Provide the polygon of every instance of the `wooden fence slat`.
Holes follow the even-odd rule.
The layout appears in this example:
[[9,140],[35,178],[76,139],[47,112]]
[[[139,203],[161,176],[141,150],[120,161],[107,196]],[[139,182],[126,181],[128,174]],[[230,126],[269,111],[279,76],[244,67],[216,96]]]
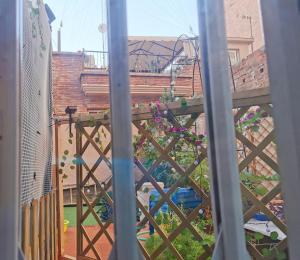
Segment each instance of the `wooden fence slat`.
[[54,221],[53,219],[54,223],[54,259],[57,260],[58,260],[58,230],[57,213],[57,195],[56,190],[53,190],[53,194],[54,202],[53,200],[54,213],[54,217],[53,215]]
[[24,254],[25,260],[30,260],[31,258],[30,238],[30,207],[31,206],[27,205],[23,207],[23,213],[22,222],[23,220],[22,227],[22,249]]
[[45,202],[44,197],[41,197],[40,200],[40,206],[39,223],[40,227],[39,242],[40,256],[40,260],[44,260],[45,258]]
[[54,215],[55,217],[54,208],[54,194],[52,191],[50,194],[50,210],[51,232],[51,260],[55,260],[55,228]]
[[46,255],[45,259],[48,260],[50,260],[50,255],[51,251],[50,246],[50,200],[49,195],[48,193],[45,197],[45,221],[46,239]]
[[39,211],[38,204],[38,200],[34,200],[32,201],[31,210],[31,239],[32,259],[34,260],[38,260],[39,258],[39,225],[36,223],[40,223],[38,221],[38,209]]

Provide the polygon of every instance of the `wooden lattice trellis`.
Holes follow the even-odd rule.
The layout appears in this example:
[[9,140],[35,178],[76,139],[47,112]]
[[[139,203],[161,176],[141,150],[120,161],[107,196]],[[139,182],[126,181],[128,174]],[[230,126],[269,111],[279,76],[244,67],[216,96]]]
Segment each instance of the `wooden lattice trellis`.
[[[159,246],[151,253],[146,250],[145,243],[138,240],[141,251],[146,259],[157,259],[168,249],[176,259],[184,259],[179,249],[173,244],[177,237],[185,230],[191,233],[196,241],[203,242],[203,234],[193,226],[193,222],[199,215],[199,210],[210,206],[209,196],[203,188],[198,185],[191,177],[192,173],[207,156],[206,146],[202,146],[194,161],[198,163],[193,163],[188,167],[183,168],[170,154],[178,142],[183,137],[171,135],[167,132],[162,133],[169,139],[165,145],[161,145],[149,130],[145,128],[143,122],[153,119],[153,115],[148,107],[133,109],[133,127],[138,130],[141,139],[146,140],[154,147],[158,155],[156,159],[150,167],[146,168],[136,154],[134,160],[136,166],[143,175],[136,182],[136,191],[140,190],[144,182],[150,182],[160,195],[158,202],[150,209],[144,206],[137,197],[137,206],[145,217],[139,221],[138,226],[144,226],[150,223],[161,239]],[[112,234],[108,230],[113,223],[111,218],[104,222],[100,218],[96,210],[99,199],[104,198],[112,208],[114,201],[108,193],[112,188],[112,180],[110,179],[104,184],[99,181],[94,173],[100,164],[105,164],[111,170],[111,162],[109,157],[111,146],[110,140],[104,147],[100,148],[99,144],[95,141],[95,137],[101,127],[110,133],[109,116],[105,113],[94,115],[92,121],[90,116],[83,116],[77,118],[76,129],[76,154],[78,163],[76,168],[78,196],[77,205],[77,254],[82,257],[87,256],[103,260],[99,243],[99,239],[104,235],[112,246],[114,240]],[[249,134],[249,131],[239,131],[237,126],[236,135],[238,146],[242,145],[245,151],[243,156],[239,155],[238,165],[240,173],[248,167],[253,168],[253,164],[261,164],[261,168],[257,167],[258,171],[264,167],[269,170],[260,170],[259,174],[270,175],[270,169],[275,173],[279,173],[276,157],[273,126],[271,118],[272,114],[268,89],[258,89],[234,94],[233,100],[234,108],[234,121],[238,125],[242,117],[250,111],[259,108],[266,113],[267,122],[260,120],[261,127],[255,133]],[[249,221],[256,212],[263,212],[282,232],[286,234],[286,224],[269,208],[269,203],[280,194],[280,183],[272,181],[271,185],[267,185],[268,192],[262,196],[258,196],[244,184],[241,182],[242,195],[251,205],[245,209],[244,216],[245,223]],[[172,116],[170,122],[175,127],[191,128],[203,112],[203,99],[188,100],[184,108],[179,102],[160,106],[161,111],[169,110]],[[190,186],[198,196],[202,198],[202,202],[195,208],[188,213],[184,212],[171,198],[172,194],[180,187],[182,182],[188,179]],[[181,176],[166,191],[160,187],[152,174],[162,162],[166,162]],[[168,233],[156,221],[155,214],[166,202],[170,209],[177,217],[180,223],[175,229]],[[269,257],[263,256],[260,246],[248,241],[247,246],[250,253],[255,259],[272,258],[280,250],[285,250],[287,246],[287,237],[282,240],[274,242]],[[99,227],[98,231],[91,236],[86,229],[84,223],[89,214],[94,217]],[[86,195],[84,188],[90,180],[96,184],[98,192],[95,197],[91,198]],[[90,167],[84,156],[89,146],[99,156]],[[212,247],[202,243],[204,251],[197,258],[205,259],[212,254]],[[177,117],[185,115],[187,119],[185,125],[180,125]],[[87,205],[87,211],[83,211],[83,205]]]

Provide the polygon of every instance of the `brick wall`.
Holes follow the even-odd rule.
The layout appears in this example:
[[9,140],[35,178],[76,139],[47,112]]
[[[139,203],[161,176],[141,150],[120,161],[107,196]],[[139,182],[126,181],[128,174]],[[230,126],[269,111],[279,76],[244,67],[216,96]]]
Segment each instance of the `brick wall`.
[[266,53],[263,49],[259,49],[252,54],[247,57],[247,59],[243,59],[238,65],[233,66],[233,72],[235,84],[238,91],[251,89],[265,87],[269,87],[269,81],[267,63]]
[[[63,115],[65,109],[68,105],[77,106],[78,112],[87,112],[107,108],[109,103],[109,82],[107,73],[96,71],[86,71],[83,67],[83,57],[81,53],[53,53],[53,87],[54,109],[55,115]],[[232,67],[236,90],[244,90],[269,86],[267,67],[266,60],[266,55],[263,49],[259,49],[245,59]],[[170,77],[166,75],[134,73],[130,74],[130,81],[132,96],[132,103],[147,103],[157,100],[162,94],[165,87],[170,87]],[[185,96],[192,96],[193,73],[193,66],[189,66],[184,68],[177,78],[175,86],[178,95]],[[196,94],[201,94],[201,78],[198,66],[196,66],[194,77],[194,86]]]
[[[77,106],[79,112],[87,112],[93,109],[97,110],[100,107],[108,107],[109,101],[108,94],[85,95],[81,84],[94,85],[98,88],[102,86],[107,86],[108,91],[108,78],[107,74],[99,73],[83,72],[82,54],[78,53],[65,53],[57,54],[53,54],[53,69],[54,113],[57,115],[63,114],[67,105],[73,105]],[[256,88],[269,86],[265,52],[261,49],[256,51],[238,64],[232,67],[237,91]],[[130,80],[132,88],[140,84],[149,86],[164,85],[169,85],[170,78],[168,77],[150,75],[146,76],[144,75],[131,74]],[[68,125],[64,125],[59,127],[59,153],[61,156],[66,148],[71,154],[75,154],[75,145],[71,145],[67,143],[68,137]],[[176,85],[187,86],[189,96],[191,92],[193,66],[184,67],[176,82]],[[133,94],[133,102],[139,103],[144,102],[149,102],[157,100],[160,94]],[[110,174],[109,170],[103,163],[96,171],[95,174],[98,180],[105,180]],[[74,171],[69,170],[67,179],[65,179],[63,184],[65,188],[75,187],[76,179],[76,175]],[[201,80],[198,66],[195,67],[195,88],[198,94],[201,92]],[[98,155],[90,146],[91,151],[87,151],[87,158],[89,158],[89,163],[97,161]],[[204,131],[204,116],[197,122],[199,130]],[[73,127],[73,133],[76,133]],[[133,129],[133,132],[137,131]]]
[[[70,105],[77,106],[77,112],[85,112],[107,108],[109,103],[109,79],[107,73],[94,70],[84,70],[83,65],[83,55],[80,53],[53,53],[53,85],[54,115],[60,115],[64,114],[65,108]],[[130,81],[132,96],[132,103],[146,103],[157,100],[161,96],[165,88],[169,88],[170,84],[170,75],[165,75],[144,73],[130,73]],[[181,74],[176,80],[175,91],[177,95],[184,96],[192,96],[192,74]],[[199,84],[195,86],[197,94],[201,93]]]

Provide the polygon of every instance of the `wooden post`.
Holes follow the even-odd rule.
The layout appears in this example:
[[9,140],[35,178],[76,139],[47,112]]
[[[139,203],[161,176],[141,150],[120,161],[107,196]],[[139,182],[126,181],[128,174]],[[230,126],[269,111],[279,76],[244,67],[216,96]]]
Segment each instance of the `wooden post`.
[[[81,232],[81,227],[82,205],[81,191],[82,171],[82,164],[77,161],[76,166],[76,174],[77,198],[77,257],[80,256],[83,250],[83,242]],[[80,160],[82,144],[82,138],[80,130],[80,129],[77,125],[76,130],[76,151],[77,159]]]
[[50,245],[50,238],[51,234],[50,233],[50,198],[48,193],[45,197],[45,219],[46,241],[46,255],[45,259],[48,260],[50,260],[50,250],[51,252]]
[[50,225],[51,241],[51,260],[55,260],[55,223],[54,219],[55,221],[54,200],[54,192],[51,192],[50,195]]
[[27,205],[23,207],[22,228],[22,249],[24,254],[25,260],[27,260],[31,259],[31,255],[30,240],[30,207]]
[[39,260],[39,227],[38,222],[39,224],[38,217],[38,207],[39,205],[37,200],[33,200],[32,202],[31,209],[31,232],[32,258],[34,260]]
[[61,257],[63,253],[63,223],[61,223],[61,218],[63,215],[63,211],[61,211],[61,201],[63,198],[61,190],[61,179],[59,175],[59,144],[58,140],[59,136],[59,126],[57,121],[55,121],[55,144],[54,142],[55,150],[55,166],[56,186],[56,215],[57,235],[57,251],[58,257]]
[[73,204],[73,199],[72,192],[72,188],[69,189],[70,193],[70,204]]
[[40,260],[45,260],[45,210],[44,197],[41,197],[40,200],[40,210],[39,219],[40,233],[39,240],[40,256]]

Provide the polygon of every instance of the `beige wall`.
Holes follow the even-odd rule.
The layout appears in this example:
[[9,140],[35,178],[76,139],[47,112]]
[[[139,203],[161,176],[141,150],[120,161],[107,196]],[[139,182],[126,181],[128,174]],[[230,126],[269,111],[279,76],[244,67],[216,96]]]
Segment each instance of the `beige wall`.
[[228,49],[235,49],[239,50],[239,52],[240,60],[241,60],[247,57],[251,52],[250,46],[251,42],[247,41],[235,41],[237,40],[231,41],[233,40],[228,39]]
[[[59,126],[58,146],[59,148],[59,162],[65,162],[65,166],[59,168],[63,170],[63,174],[67,174],[67,178],[63,179],[63,188],[70,188],[75,187],[76,183],[76,169],[70,169],[70,167],[74,158],[74,154],[76,154],[76,131],[73,123],[72,126],[72,132],[73,136],[71,145],[68,141],[69,139],[69,127],[67,124]],[[111,175],[111,171],[107,165],[103,160],[95,171],[94,175],[99,182],[100,183],[108,180]],[[99,155],[91,144],[89,144],[83,156],[84,160],[91,170],[98,159]],[[98,132],[100,135],[102,146],[104,149],[109,144],[111,137],[109,132],[102,126],[101,126]],[[141,175],[137,167],[134,167],[134,172],[137,179],[139,179]],[[96,183],[90,178],[85,186],[91,186]],[[68,151],[67,160],[65,161],[61,158],[66,150]],[[132,129],[133,136],[138,134],[137,128],[133,126]],[[106,155],[107,159],[111,160],[111,150]],[[88,134],[95,128],[85,128]],[[87,139],[83,135],[82,142],[83,147]],[[83,168],[83,179],[87,175],[87,171]],[[94,137],[94,139],[99,136],[97,133]]]
[[253,36],[254,40],[253,45],[253,50],[261,48],[264,44],[264,40],[262,26],[261,13],[260,4],[260,0],[224,0],[225,6],[226,26],[227,32],[227,36],[230,37],[247,38],[251,38],[251,34],[250,17],[251,17]]

